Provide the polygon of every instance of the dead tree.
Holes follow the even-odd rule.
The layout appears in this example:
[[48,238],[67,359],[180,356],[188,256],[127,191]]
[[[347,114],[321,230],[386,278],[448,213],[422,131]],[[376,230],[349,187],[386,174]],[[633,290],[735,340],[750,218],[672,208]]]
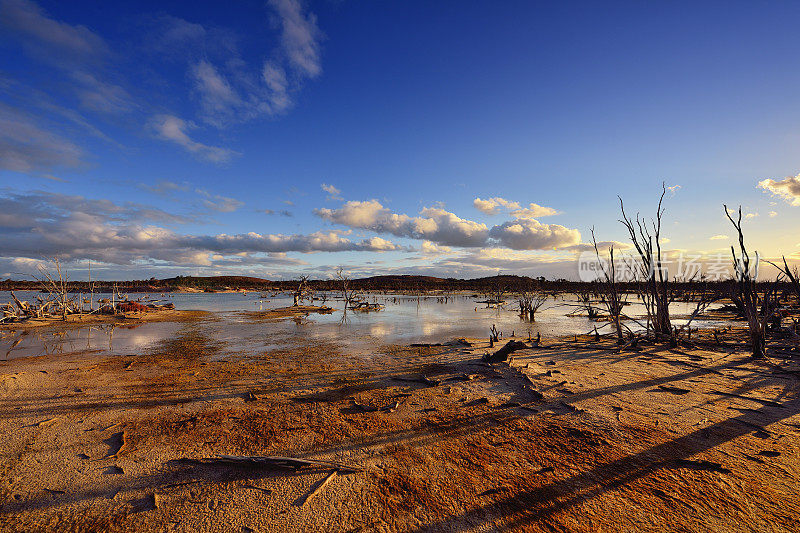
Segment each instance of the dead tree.
[[589,319],[594,319],[599,317],[599,310],[593,306],[592,301],[592,294],[587,291],[581,291],[578,295],[578,299],[581,307],[586,311]]
[[664,211],[663,202],[666,192],[666,186],[662,182],[662,193],[659,199],[655,219],[648,221],[637,214],[635,220],[625,214],[623,199],[619,197],[622,218],[621,222],[627,229],[632,243],[638,254],[641,262],[638,269],[638,276],[641,280],[642,286],[640,293],[648,315],[648,324],[652,325],[654,333],[672,337],[673,332],[669,312],[670,295],[669,284],[669,275],[662,258],[661,239],[661,224]]
[[740,205],[738,212],[738,216],[735,221],[726,205],[723,206],[727,217],[737,231],[740,256],[738,258],[733,244],[731,248],[736,279],[735,278],[734,294],[741,305],[744,316],[748,323],[748,329],[752,347],[752,358],[763,358],[766,354],[766,332],[767,326],[778,305],[774,297],[777,291],[777,282],[771,290],[767,290],[762,298],[759,294],[757,284],[757,273],[759,257],[757,251],[755,257],[755,264],[751,266],[751,258],[745,246],[742,225],[742,210]]
[[796,266],[793,270],[789,267],[784,255],[783,257],[782,255],[783,267],[769,261],[765,261],[778,269],[781,274],[785,276],[789,281],[796,298],[796,304],[800,307],[800,274]]
[[534,322],[536,312],[543,306],[547,299],[547,294],[543,291],[538,286],[534,286],[531,290],[521,292],[518,297],[518,301],[520,310],[520,317],[529,321]]
[[312,298],[312,292],[308,284],[308,280],[309,276],[307,275],[305,276],[301,276],[298,285],[297,289],[293,293],[293,306],[298,306],[304,300]]
[[69,296],[68,285],[68,276],[62,269],[58,257],[51,259],[55,272],[51,272],[48,268],[41,264],[38,266],[39,276],[33,276],[40,283],[42,290],[47,292],[58,307],[63,320],[67,320],[67,315],[71,310],[72,302]]
[[614,251],[613,244],[609,249],[609,260],[607,268],[604,262],[600,255],[599,248],[595,239],[594,228],[591,231],[593,244],[599,264],[603,273],[603,280],[605,296],[603,300],[616,331],[617,337],[617,343],[621,345],[625,343],[620,319],[623,305],[621,299],[616,277],[616,266],[614,260]]
[[486,301],[488,307],[493,304],[495,304],[499,307],[504,301],[503,296],[506,291],[506,287],[502,281],[500,270],[498,273],[492,285],[490,296]]
[[354,299],[355,291],[350,288],[350,278],[345,272],[342,267],[339,267],[335,274],[335,279],[339,282],[340,288],[341,293],[345,303],[345,308]]
[[[701,276],[700,282],[700,286],[696,294],[696,304],[695,308],[690,314],[686,323],[675,330],[679,333],[686,330],[688,336],[691,337],[691,325],[694,320],[705,314],[711,304],[717,301],[719,297],[714,291],[708,290],[708,283],[704,276]],[[694,276],[685,283],[691,285],[696,283]]]

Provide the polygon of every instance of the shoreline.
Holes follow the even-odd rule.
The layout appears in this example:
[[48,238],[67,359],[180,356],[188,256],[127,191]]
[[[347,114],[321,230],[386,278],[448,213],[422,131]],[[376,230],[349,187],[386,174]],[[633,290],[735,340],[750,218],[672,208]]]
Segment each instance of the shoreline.
[[31,318],[19,321],[0,324],[0,331],[34,330],[51,328],[64,330],[96,325],[144,323],[157,322],[176,322],[191,321],[214,314],[208,311],[164,309],[152,310],[145,312],[135,312],[112,314],[89,313],[68,315],[66,321],[59,318],[45,318],[41,319]]
[[[386,345],[360,353],[326,342],[220,357],[220,343],[204,335],[200,320],[186,320],[177,335],[135,355],[102,357],[78,352],[0,361],[0,430],[9,437],[0,443],[0,453],[7,458],[0,483],[0,526],[6,530],[45,529],[57,519],[61,528],[122,530],[173,527],[182,530],[292,531],[330,529],[397,531],[438,529],[551,531],[631,530],[662,531],[695,523],[724,531],[790,528],[800,511],[795,480],[799,474],[800,404],[794,367],[779,372],[731,347],[699,345],[708,333],[698,333],[698,346],[674,349],[646,343],[634,349],[621,349],[605,339],[543,339],[542,346],[515,351],[505,363],[486,364],[482,354],[498,350],[509,338],[490,349],[486,340],[414,346]],[[333,474],[331,466],[304,467],[295,472],[218,462],[217,455],[276,456],[337,463],[354,469]]]

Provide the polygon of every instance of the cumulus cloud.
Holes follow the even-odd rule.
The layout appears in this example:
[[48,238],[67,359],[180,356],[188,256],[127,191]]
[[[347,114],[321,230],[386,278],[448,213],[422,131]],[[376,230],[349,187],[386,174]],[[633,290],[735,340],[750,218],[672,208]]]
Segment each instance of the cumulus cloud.
[[574,258],[561,257],[547,252],[533,252],[513,250],[500,247],[494,247],[465,251],[459,255],[443,258],[427,267],[428,275],[443,275],[463,277],[472,277],[494,275],[499,271],[510,272],[532,276],[546,275],[552,277],[575,277],[571,274],[576,270]]
[[519,203],[510,201],[499,197],[490,198],[485,200],[478,197],[474,199],[473,204],[475,208],[484,213],[491,215],[495,215],[499,213],[501,208],[512,209],[520,209]]
[[452,248],[447,246],[441,246],[429,241],[423,241],[420,250],[423,254],[428,255],[439,255],[452,252]]
[[394,213],[376,200],[367,201],[349,201],[337,209],[317,209],[313,212],[322,218],[331,222],[353,228],[363,229],[379,233],[386,233],[401,237],[426,240],[438,245],[462,247],[478,247],[498,245],[519,250],[526,250],[560,248],[580,243],[580,233],[576,230],[553,224],[543,224],[533,218],[521,218],[489,228],[485,224],[461,218],[441,207],[425,207],[416,217]]
[[556,215],[560,213],[553,208],[541,206],[531,202],[528,207],[512,210],[509,214],[519,219],[527,219]]
[[484,213],[491,215],[496,215],[503,209],[510,212],[511,215],[518,219],[529,218],[535,218],[560,214],[557,210],[531,203],[526,207],[521,207],[518,202],[512,201],[499,197],[490,198],[485,200],[478,197],[473,202],[473,206]]
[[790,176],[780,180],[770,179],[761,180],[758,184],[759,187],[783,199],[787,202],[794,206],[800,206],[800,173],[796,176]]
[[441,208],[424,208],[417,217],[393,213],[375,200],[367,201],[348,201],[339,209],[315,209],[314,213],[318,216],[334,223],[354,228],[366,229],[378,233],[386,233],[401,237],[424,239],[448,246],[480,246],[485,243],[488,233],[487,227],[483,224],[463,219]]
[[534,219],[516,219],[494,227],[490,232],[490,237],[497,241],[501,246],[517,250],[536,250],[561,248],[581,243],[581,236],[578,230],[554,224],[543,224]]
[[215,163],[221,163],[227,161],[237,153],[228,149],[208,145],[192,140],[187,133],[187,130],[197,127],[196,126],[177,117],[172,115],[158,115],[151,120],[151,125],[158,137],[175,143],[181,146],[187,150]]

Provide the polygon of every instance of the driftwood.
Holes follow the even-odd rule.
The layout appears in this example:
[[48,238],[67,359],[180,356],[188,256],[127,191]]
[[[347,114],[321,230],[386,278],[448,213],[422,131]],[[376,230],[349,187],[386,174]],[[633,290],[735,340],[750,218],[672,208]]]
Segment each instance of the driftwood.
[[341,472],[361,472],[361,468],[333,462],[276,456],[244,456],[218,455],[217,457],[196,459],[188,458],[179,459],[180,462],[192,464],[217,465],[223,465],[247,468],[273,470],[290,470],[295,471],[313,467],[332,468]]
[[431,379],[424,375],[419,378],[414,378],[394,377],[393,379],[398,381],[411,382],[422,383],[430,387],[437,386],[441,383],[441,380]]
[[336,475],[338,471],[337,470],[333,470],[324,478],[306,495],[294,503],[297,506],[301,506],[308,502],[320,492]]
[[493,354],[485,354],[483,358],[484,361],[491,363],[506,361],[510,354],[516,351],[529,348],[527,344],[523,342],[514,340],[511,340]]

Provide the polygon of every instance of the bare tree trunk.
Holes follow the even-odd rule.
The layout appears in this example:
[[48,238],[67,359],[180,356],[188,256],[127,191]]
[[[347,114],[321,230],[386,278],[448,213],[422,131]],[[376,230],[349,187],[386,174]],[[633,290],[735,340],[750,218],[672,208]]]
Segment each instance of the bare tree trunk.
[[766,326],[773,314],[777,305],[773,303],[773,296],[777,290],[778,279],[774,287],[766,292],[763,298],[759,296],[757,284],[757,272],[759,256],[756,251],[755,266],[751,270],[751,259],[745,246],[742,225],[742,210],[739,206],[737,221],[732,217],[726,205],[724,205],[725,213],[737,231],[740,255],[737,259],[735,248],[731,246],[736,279],[736,284],[734,289],[735,295],[740,302],[742,309],[747,320],[753,358],[763,358],[766,354]]
[[666,270],[662,257],[661,240],[661,223],[664,210],[662,206],[666,191],[665,183],[662,183],[662,193],[659,199],[655,219],[650,221],[651,230],[646,220],[637,214],[635,220],[626,215],[622,198],[619,198],[622,217],[621,221],[628,231],[632,242],[642,262],[640,266],[640,273],[644,282],[644,289],[641,294],[648,314],[648,322],[652,324],[654,333],[672,337],[673,333],[669,310],[671,296],[669,286],[669,274]]
[[610,247],[609,252],[610,259],[608,268],[604,267],[595,237],[593,227],[592,230],[592,239],[599,265],[601,266],[605,281],[605,288],[607,296],[606,301],[606,306],[615,328],[617,337],[617,343],[621,345],[625,343],[620,317],[622,309],[622,304],[616,278],[616,267],[614,263],[614,251],[613,246]]

